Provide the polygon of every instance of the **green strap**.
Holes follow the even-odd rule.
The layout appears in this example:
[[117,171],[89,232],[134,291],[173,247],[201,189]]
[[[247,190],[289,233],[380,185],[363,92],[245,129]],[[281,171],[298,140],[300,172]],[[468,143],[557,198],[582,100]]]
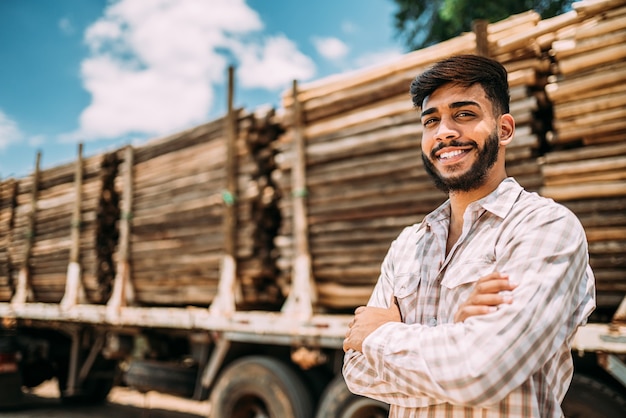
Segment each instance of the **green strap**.
[[302,189],[297,189],[293,190],[292,195],[294,197],[300,198],[304,198],[308,196],[308,190],[305,188],[300,188]]
[[223,190],[222,193],[222,198],[224,202],[227,206],[233,206],[235,203],[236,199],[234,195],[229,191],[227,190]]

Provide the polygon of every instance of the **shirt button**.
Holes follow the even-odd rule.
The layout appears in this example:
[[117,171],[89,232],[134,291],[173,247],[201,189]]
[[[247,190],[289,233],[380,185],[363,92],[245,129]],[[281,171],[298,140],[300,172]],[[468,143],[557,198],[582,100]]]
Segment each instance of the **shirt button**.
[[428,322],[428,325],[431,327],[433,327],[437,325],[437,319],[435,317],[431,317]]

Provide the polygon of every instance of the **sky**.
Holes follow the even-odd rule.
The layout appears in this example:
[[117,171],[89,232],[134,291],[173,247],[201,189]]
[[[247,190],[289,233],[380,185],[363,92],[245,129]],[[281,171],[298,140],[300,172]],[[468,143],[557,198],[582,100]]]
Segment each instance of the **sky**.
[[0,179],[27,176],[34,171],[37,152],[41,152],[41,167],[44,169],[75,161],[79,142],[86,156],[164,136],[213,120],[225,114],[228,66],[235,66],[234,106],[251,110],[268,105],[279,108],[281,94],[290,87],[294,79],[303,83],[335,74],[376,65],[398,57],[405,50],[393,32],[394,1],[388,0],[0,0]]

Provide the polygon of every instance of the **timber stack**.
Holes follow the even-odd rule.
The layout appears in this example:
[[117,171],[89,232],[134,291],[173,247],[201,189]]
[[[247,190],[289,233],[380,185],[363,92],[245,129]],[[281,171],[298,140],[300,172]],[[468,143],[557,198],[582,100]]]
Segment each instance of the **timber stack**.
[[[17,180],[14,189],[11,228],[6,244],[10,262],[6,264],[11,272],[7,284],[13,290],[3,295],[3,301],[7,301],[20,285],[24,287],[26,300],[54,303],[59,303],[64,295],[69,261],[81,262],[85,302],[101,303],[108,297],[113,276],[112,257],[116,243],[112,233],[116,220],[116,202],[109,200],[113,194],[109,188],[115,175],[115,162],[110,154],[99,154],[83,161],[80,157],[75,164],[68,164],[44,170],[39,170],[40,154],[37,159],[35,172],[30,176]],[[71,260],[71,252],[81,255],[80,259]]]
[[[434,189],[422,166],[419,140],[422,130],[417,111],[410,106],[409,85],[415,76],[437,61],[451,55],[476,52],[496,58],[508,69],[511,94],[511,111],[517,122],[515,141],[507,148],[508,172],[529,190],[536,191],[542,186],[541,170],[537,161],[547,126],[544,121],[546,102],[544,88],[550,68],[549,57],[531,43],[538,25],[544,24],[537,13],[530,11],[493,24],[477,23],[474,31],[424,49],[410,53],[387,65],[331,77],[295,88],[283,95],[283,106],[287,111],[285,122],[288,130],[277,144],[278,177],[283,196],[293,196],[280,202],[285,217],[277,242],[282,257],[279,264],[285,282],[292,275],[293,249],[292,235],[295,199],[303,198],[300,191],[293,189],[291,178],[295,161],[304,161],[306,176],[305,194],[308,207],[305,222],[308,226],[310,258],[321,310],[341,310],[365,303],[377,278],[381,260],[402,227],[417,222],[445,200],[445,196]],[[294,158],[294,138],[304,137],[304,158]]]
[[541,159],[544,182],[541,193],[565,204],[577,214],[585,228],[590,247],[590,259],[596,278],[599,307],[612,311],[617,307],[626,288],[624,273],[626,265],[626,87],[626,5],[623,1],[612,1],[608,7],[598,10],[594,4],[574,3],[574,8],[580,18],[546,36],[550,42],[549,52],[555,63],[545,91],[553,107],[553,126],[547,137],[551,152],[546,153]]
[[9,253],[8,249],[12,226],[13,210],[15,206],[15,195],[16,183],[15,179],[10,179],[0,182],[0,301],[9,301],[12,295],[11,273],[9,259]]
[[[390,243],[405,226],[417,223],[447,198],[433,186],[422,166],[420,143],[422,128],[408,91],[414,77],[440,59],[460,53],[478,53],[494,57],[508,69],[512,112],[517,122],[515,139],[507,149],[507,172],[528,189],[568,205],[583,222],[590,244],[591,263],[597,276],[599,306],[613,310],[626,291],[626,130],[624,109],[626,104],[626,6],[623,0],[590,0],[574,3],[572,11],[544,21],[532,10],[495,23],[476,22],[473,31],[371,68],[341,74],[293,87],[282,95],[281,109],[233,110],[230,98],[228,115],[186,131],[65,166],[35,172],[27,178],[0,181],[0,299],[24,300],[24,283],[36,301],[56,302],[62,297],[68,264],[79,261],[86,302],[105,304],[120,274],[130,284],[127,303],[143,306],[210,306],[223,290],[234,295],[236,309],[280,309],[288,296],[304,291],[311,293],[318,312],[349,312],[367,301]],[[230,271],[237,279],[220,289]]]
[[[238,275],[237,302],[239,307],[277,307],[283,298],[275,283],[274,255],[267,245],[276,221],[273,211],[275,204],[274,190],[267,179],[272,168],[266,145],[278,134],[271,126],[273,111],[262,115],[235,113],[233,129],[233,162],[228,162],[229,132],[228,116],[178,134],[150,142],[142,146],[125,148],[121,154],[122,166],[116,190],[124,190],[121,197],[122,223],[127,223],[129,231],[125,248],[128,253],[117,255],[129,259],[134,303],[138,305],[209,306],[217,293],[222,260],[226,252],[225,242],[233,242]],[[225,229],[224,222],[231,208],[235,212],[232,217],[233,222]],[[228,186],[229,172],[236,184]]]

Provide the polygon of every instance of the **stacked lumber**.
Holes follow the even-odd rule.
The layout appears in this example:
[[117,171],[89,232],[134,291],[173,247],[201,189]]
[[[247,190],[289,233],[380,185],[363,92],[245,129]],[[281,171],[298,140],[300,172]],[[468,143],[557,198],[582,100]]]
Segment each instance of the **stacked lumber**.
[[238,163],[237,189],[238,195],[236,239],[237,247],[236,257],[238,270],[237,277],[240,286],[241,298],[237,306],[242,307],[277,309],[282,305],[284,297],[276,281],[277,267],[276,263],[277,255],[273,245],[281,220],[278,204],[281,197],[271,176],[275,169],[274,153],[272,145],[283,131],[273,109],[260,109],[254,113],[242,117],[239,122]]
[[15,179],[8,179],[0,182],[0,301],[5,302],[11,299],[13,292],[13,284],[11,280],[10,262],[8,248],[10,238],[16,185]]
[[[413,78],[439,60],[455,54],[476,53],[491,56],[507,67],[516,134],[506,153],[507,172],[527,188],[566,204],[580,218],[589,239],[591,263],[597,277],[599,306],[614,309],[626,292],[626,124],[626,49],[626,7],[623,0],[590,0],[574,3],[572,11],[544,21],[532,10],[495,23],[477,22],[473,32],[406,55],[393,62],[318,80],[286,91],[278,116],[273,110],[233,111],[230,86],[229,113],[224,117],[174,135],[46,170],[38,170],[24,179],[0,181],[0,302],[22,293],[23,271],[28,271],[27,290],[36,302],[59,302],[65,295],[69,263],[80,262],[82,286],[88,303],[118,302],[118,295],[130,290],[127,302],[145,306],[212,306],[220,309],[230,288],[223,279],[233,266],[236,309],[290,309],[293,304],[282,305],[288,295],[298,303],[309,279],[314,281],[315,310],[331,312],[351,311],[368,299],[389,245],[405,226],[418,222],[447,198],[433,186],[422,166],[420,143],[422,127],[407,91]],[[301,280],[305,267],[311,277]]]
[[626,144],[622,143],[604,144],[551,152],[542,158],[545,183],[541,193],[565,204],[578,216],[584,226],[589,244],[590,263],[595,273],[599,308],[615,310],[626,291]]
[[[622,1],[587,2],[573,3],[579,20],[549,35],[551,43],[550,54],[554,60],[553,72],[546,87],[547,96],[553,105],[553,127],[548,136],[551,151],[542,159],[542,169],[545,180],[541,193],[567,205],[578,215],[585,227],[590,246],[590,261],[596,276],[599,307],[616,309],[620,296],[626,293],[626,176],[626,45],[626,4]],[[604,6],[600,13],[593,13],[598,5]]]
[[[271,279],[275,274],[273,255],[266,244],[276,221],[268,219],[276,202],[271,185],[267,183],[268,161],[273,156],[264,150],[277,134],[273,127],[271,115],[239,115],[237,122],[236,151],[236,176],[238,194],[234,195],[227,190],[227,118],[221,118],[181,133],[153,141],[133,149],[132,172],[132,196],[122,196],[121,205],[130,204],[133,213],[121,215],[130,219],[129,255],[134,302],[141,305],[157,305],[180,306],[188,305],[209,306],[216,295],[222,259],[226,253],[225,243],[228,232],[223,228],[228,206],[236,206],[236,237],[235,252],[239,290],[237,303],[242,307],[277,305],[283,298]],[[121,190],[124,176],[119,176],[117,190]]]
[[[504,65],[509,74],[509,83],[511,102],[510,113],[515,117],[516,127],[514,139],[507,147],[506,156],[507,175],[514,177],[522,186],[531,191],[537,191],[542,185],[541,172],[537,160],[542,144],[542,139],[548,126],[544,109],[546,101],[544,89],[545,81],[550,69],[550,62],[544,50],[533,42],[535,33],[547,24],[535,11],[529,11],[486,26],[486,53]],[[480,45],[480,32],[477,32],[478,40]]]
[[[77,245],[78,262],[81,267],[83,289],[89,302],[102,303],[107,299],[114,273],[111,259],[115,244],[112,234],[117,219],[116,202],[112,201],[110,189],[116,170],[115,157],[111,154],[98,154],[90,158],[40,171],[37,167],[33,175],[18,180],[13,224],[8,245],[14,285],[21,269],[27,269],[29,292],[36,302],[59,303],[64,295],[72,245]],[[73,244],[71,231],[79,227],[78,242]],[[74,217],[75,203],[80,201],[80,220]],[[76,177],[76,164],[82,164],[80,181]],[[79,191],[75,186],[76,180],[82,183]]]
[[[138,147],[133,149],[133,161],[124,160],[120,171],[127,174],[131,163],[132,196],[121,196],[121,205],[131,205],[131,213],[122,212],[122,218],[130,221],[129,254],[132,282],[136,302],[146,304],[166,304],[177,301],[184,303],[210,303],[215,291],[219,267],[220,253],[223,237],[221,225],[222,209],[221,193],[223,189],[225,140],[222,131],[222,120]],[[129,180],[124,176],[118,176],[116,190],[123,190],[121,182]]]
[[551,35],[553,39],[550,51],[554,61],[554,73],[546,87],[547,96],[553,104],[554,114],[554,126],[549,138],[550,143],[556,146],[568,145],[575,146],[622,141],[626,132],[626,90],[623,86],[626,81],[626,6],[623,1],[607,1],[612,7],[600,13],[587,16],[581,8],[581,20],[565,27]]
[[[481,33],[468,33],[425,49],[409,53],[393,63],[351,73],[338,75],[307,84],[282,96],[287,131],[277,144],[277,172],[274,177],[282,191],[281,210],[284,219],[275,243],[280,251],[281,286],[288,294],[293,274],[294,246],[294,199],[305,198],[309,251],[320,310],[349,310],[366,302],[379,273],[381,262],[391,242],[405,226],[418,222],[447,198],[435,188],[422,167],[420,141],[422,129],[418,114],[412,106],[408,91],[413,78],[438,60],[457,54],[476,53],[479,41],[486,45],[486,53],[503,63],[510,73],[511,111],[517,122],[516,139],[507,151],[508,171],[526,188],[536,190],[543,184],[537,158],[541,144],[539,135],[543,128],[534,118],[543,100],[543,84],[550,64],[541,53],[523,43],[523,49],[506,41],[526,34],[541,21],[536,13],[528,12],[485,27]],[[305,189],[296,191],[291,183],[296,162],[294,140],[299,134],[305,138]]]

